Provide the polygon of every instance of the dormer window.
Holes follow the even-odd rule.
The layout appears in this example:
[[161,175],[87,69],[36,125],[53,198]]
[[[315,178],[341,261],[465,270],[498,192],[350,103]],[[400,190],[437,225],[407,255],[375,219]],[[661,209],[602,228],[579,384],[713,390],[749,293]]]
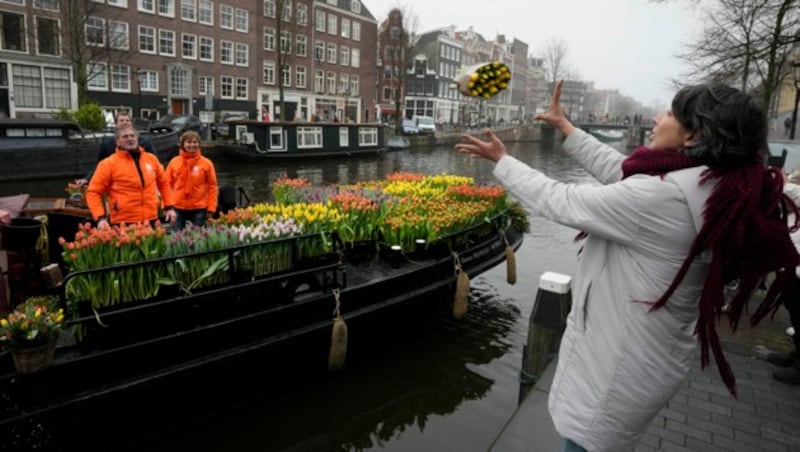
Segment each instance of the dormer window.
[[361,12],[361,2],[358,0],[351,0],[351,11],[355,13],[360,14]]

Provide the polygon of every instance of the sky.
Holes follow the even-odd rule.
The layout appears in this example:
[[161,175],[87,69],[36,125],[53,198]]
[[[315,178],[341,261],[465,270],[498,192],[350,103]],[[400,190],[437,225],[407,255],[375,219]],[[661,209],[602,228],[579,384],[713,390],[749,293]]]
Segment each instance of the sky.
[[687,69],[675,56],[691,38],[701,32],[698,5],[687,0],[673,0],[665,4],[653,3],[647,0],[554,0],[546,2],[531,0],[480,1],[476,0],[361,0],[380,23],[393,7],[409,8],[419,18],[419,32],[452,25],[459,31],[471,27],[487,39],[493,39],[498,34],[505,34],[507,39],[516,38],[527,43],[531,55],[542,56],[545,43],[552,38],[563,39],[568,45],[567,64],[577,72],[582,80],[595,81],[595,89],[617,89],[647,106],[668,107],[675,90],[670,84],[670,79],[682,79]]

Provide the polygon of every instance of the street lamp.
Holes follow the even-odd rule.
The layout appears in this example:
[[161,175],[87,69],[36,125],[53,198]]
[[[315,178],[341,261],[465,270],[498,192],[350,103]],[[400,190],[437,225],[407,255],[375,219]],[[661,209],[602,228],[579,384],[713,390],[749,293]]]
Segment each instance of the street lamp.
[[137,84],[138,100],[138,117],[142,118],[142,95],[141,86],[142,82],[146,79],[147,75],[147,71],[139,68],[135,72]]
[[793,140],[795,139],[795,134],[797,121],[798,107],[798,103],[800,103],[800,61],[795,61],[792,63],[793,79],[796,90],[795,102],[794,107],[792,118],[792,124],[790,134],[790,139]]

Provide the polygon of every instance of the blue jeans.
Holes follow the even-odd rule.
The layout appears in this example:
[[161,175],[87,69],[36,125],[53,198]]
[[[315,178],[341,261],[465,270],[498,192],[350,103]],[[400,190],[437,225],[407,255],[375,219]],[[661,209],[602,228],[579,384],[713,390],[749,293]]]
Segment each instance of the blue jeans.
[[207,218],[207,213],[205,209],[187,210],[175,209],[176,215],[176,219],[172,228],[175,232],[184,229],[187,223],[191,223],[199,227],[205,226]]
[[586,449],[585,449],[577,444],[570,440],[565,438],[563,443],[562,452],[587,452]]

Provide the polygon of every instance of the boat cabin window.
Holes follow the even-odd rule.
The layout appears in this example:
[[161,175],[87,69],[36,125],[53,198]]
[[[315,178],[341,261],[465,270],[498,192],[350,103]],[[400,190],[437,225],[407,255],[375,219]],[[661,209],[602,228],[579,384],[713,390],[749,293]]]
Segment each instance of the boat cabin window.
[[349,145],[349,128],[347,127],[339,127],[339,146],[342,147],[348,147]]
[[43,127],[25,128],[20,127],[16,128],[10,128],[6,129],[6,137],[62,137],[62,130],[59,128],[41,128]]
[[378,143],[378,131],[376,127],[359,127],[359,146],[376,146]]
[[283,127],[269,127],[269,149],[284,149],[283,136]]
[[297,127],[297,148],[322,148],[322,127]]

